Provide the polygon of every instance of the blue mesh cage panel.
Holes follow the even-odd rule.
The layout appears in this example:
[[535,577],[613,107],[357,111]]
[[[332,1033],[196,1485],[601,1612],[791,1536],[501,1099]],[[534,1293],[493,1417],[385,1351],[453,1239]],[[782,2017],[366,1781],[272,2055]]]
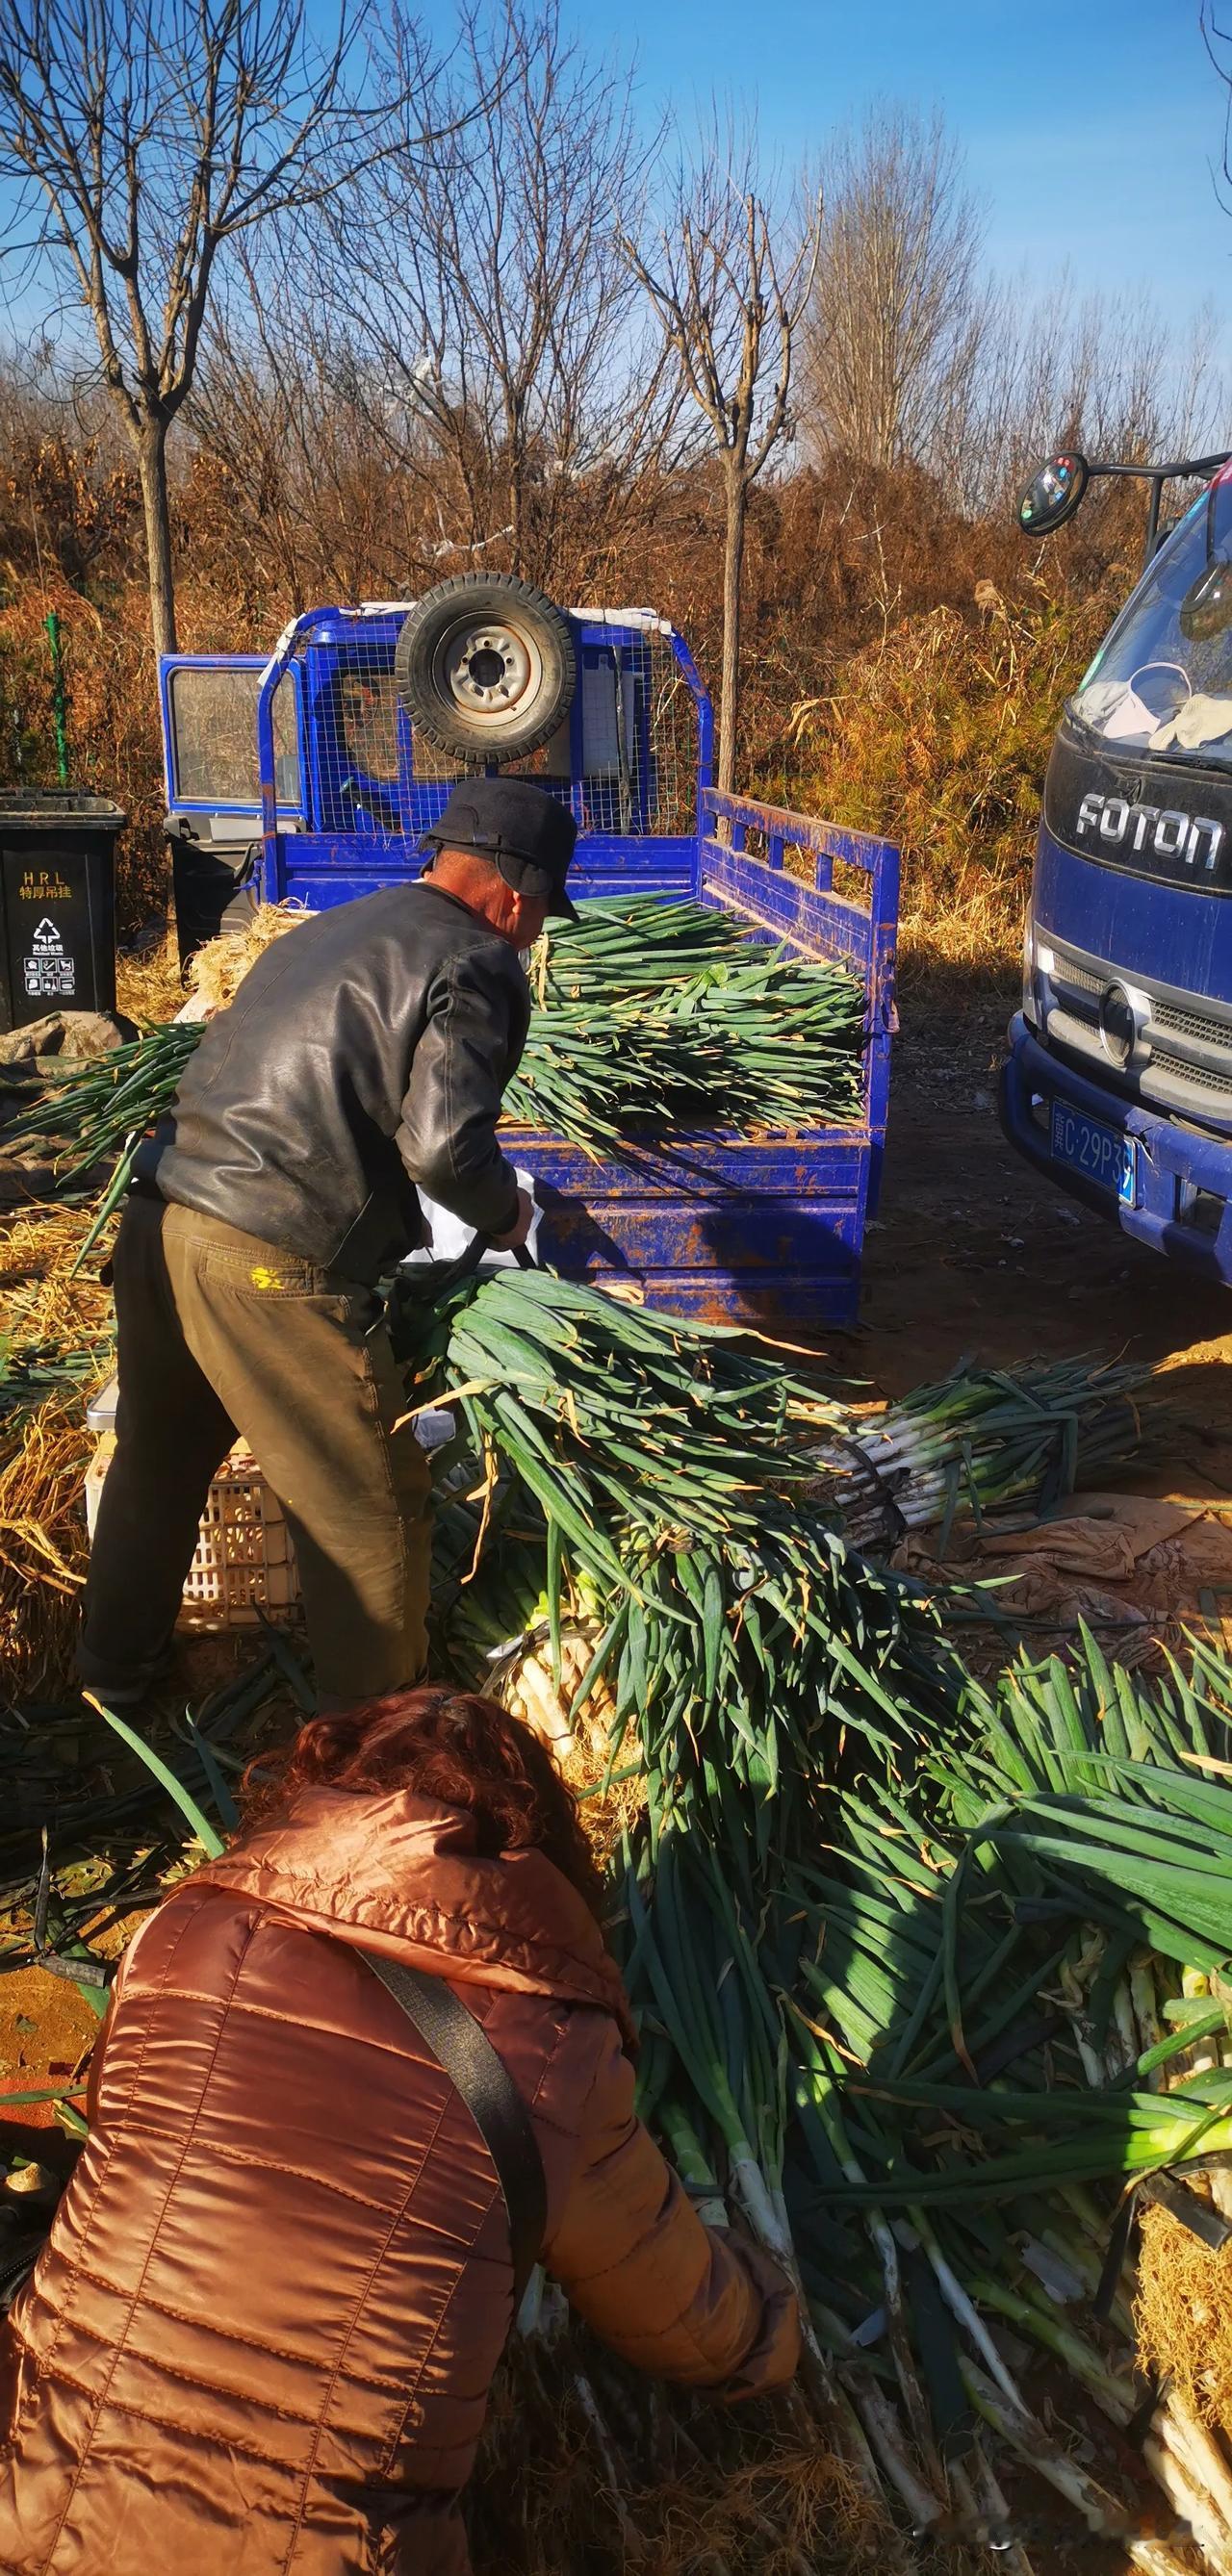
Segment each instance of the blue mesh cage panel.
[[[606,630],[588,622],[577,625],[578,683],[570,713],[552,738],[527,758],[504,765],[572,806],[583,833],[639,838],[687,834],[696,830],[700,721],[698,701],[669,635],[616,624]],[[395,648],[404,610],[365,614],[324,613],[295,638],[291,655],[302,707],[308,829],[333,837],[419,835],[437,817],[462,766],[414,730],[400,705],[394,675]]]

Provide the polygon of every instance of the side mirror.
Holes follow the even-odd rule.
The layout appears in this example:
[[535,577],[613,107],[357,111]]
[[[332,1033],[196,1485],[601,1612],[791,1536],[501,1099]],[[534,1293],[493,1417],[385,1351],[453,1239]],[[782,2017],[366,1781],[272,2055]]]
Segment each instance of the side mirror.
[[1186,592],[1178,611],[1178,625],[1186,640],[1193,642],[1210,641],[1222,635],[1232,626],[1232,562],[1218,558],[1208,564]]
[[1053,456],[1043,463],[1023,488],[1018,498],[1017,515],[1020,528],[1026,536],[1036,537],[1051,533],[1075,512],[1083,499],[1089,478],[1089,468],[1085,457],[1077,450]]

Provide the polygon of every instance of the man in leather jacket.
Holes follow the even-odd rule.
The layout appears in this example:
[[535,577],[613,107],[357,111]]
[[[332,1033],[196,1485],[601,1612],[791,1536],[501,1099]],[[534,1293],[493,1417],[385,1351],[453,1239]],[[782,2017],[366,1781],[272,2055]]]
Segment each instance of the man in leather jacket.
[[78,1656],[80,1680],[113,1705],[133,1705],[164,1666],[210,1483],[238,1434],[284,1507],[294,1539],[319,1694],[327,1701],[355,1702],[414,1682],[425,1664],[430,1542],[427,1470],[411,1427],[393,1427],[406,1406],[375,1283],[424,1238],[418,1188],[501,1248],[523,1243],[533,1213],[496,1138],[503,1092],[522,1055],[531,1007],[520,959],[552,913],[576,917],[564,887],[577,829],[567,809],[521,779],[461,780],[430,837],[435,853],[420,879],[324,912],[270,945],[205,1033],[187,1068],[155,1166],[129,1199],[114,1254],[119,1388],[115,1452],[100,1499]]

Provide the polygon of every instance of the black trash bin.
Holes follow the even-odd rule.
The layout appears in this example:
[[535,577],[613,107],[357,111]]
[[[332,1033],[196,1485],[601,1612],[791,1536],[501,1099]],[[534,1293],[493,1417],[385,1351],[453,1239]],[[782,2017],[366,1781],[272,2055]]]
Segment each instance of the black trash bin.
[[235,817],[167,813],[163,827],[172,859],[174,905],[180,966],[184,967],[199,948],[221,934],[246,928],[256,903],[261,842],[242,817],[238,832]]
[[29,792],[0,793],[0,1031],[10,1031],[59,1010],[114,1011],[116,999],[114,882],[116,843],[128,815],[110,799],[67,791]]

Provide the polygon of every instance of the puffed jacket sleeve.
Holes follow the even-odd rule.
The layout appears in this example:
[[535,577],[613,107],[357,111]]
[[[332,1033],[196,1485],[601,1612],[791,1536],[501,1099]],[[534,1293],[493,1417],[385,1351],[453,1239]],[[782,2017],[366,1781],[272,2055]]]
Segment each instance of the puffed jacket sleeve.
[[582,2318],[622,2357],[651,2375],[744,2397],[783,2385],[794,2375],[799,2353],[799,2320],[794,2292],[778,2266],[747,2242],[706,2228],[634,2110],[634,2076],[613,2024],[610,2044],[600,2062],[582,2124],[580,2155],[560,2218],[544,2249],[544,2262]]
[[512,949],[504,956],[494,948],[450,957],[432,982],[426,1024],[415,1048],[396,1139],[404,1164],[416,1187],[467,1225],[487,1235],[508,1232],[516,1220],[518,1187],[514,1169],[501,1151],[496,1134],[504,1090],[520,1061],[529,1019],[529,989]]

